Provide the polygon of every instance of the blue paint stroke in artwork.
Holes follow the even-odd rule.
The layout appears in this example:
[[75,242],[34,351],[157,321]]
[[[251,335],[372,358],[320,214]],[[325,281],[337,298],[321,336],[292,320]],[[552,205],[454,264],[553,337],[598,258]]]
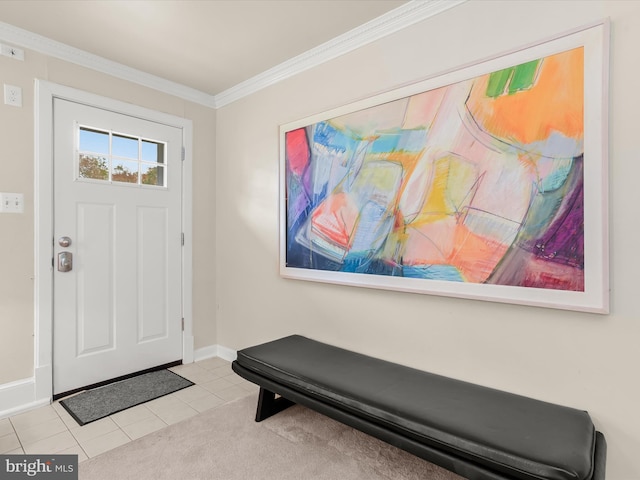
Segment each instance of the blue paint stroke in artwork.
[[356,253],[363,252],[373,252],[378,250],[383,244],[387,236],[391,234],[394,224],[394,218],[385,206],[380,205],[374,202],[367,202],[360,212],[358,223],[351,247],[351,251]]
[[534,152],[540,155],[551,159],[566,158],[572,158],[583,154],[584,146],[584,142],[583,138],[576,139],[568,137],[558,132],[554,131],[544,140],[530,143],[521,147],[527,152]]
[[324,256],[317,253],[311,250],[305,246],[295,242],[292,242],[287,250],[286,262],[287,266],[298,268],[332,271],[340,271],[342,267],[342,263],[333,261]]
[[311,164],[312,168],[309,192],[313,207],[318,205],[344,180],[347,175],[354,175],[357,170],[354,165],[358,160],[358,153],[362,144],[360,140],[353,138],[344,132],[336,128],[327,122],[320,122],[312,126],[312,135],[313,141],[311,153]]
[[351,273],[364,273],[371,274],[370,268],[372,260],[372,258],[370,255],[350,253],[345,259],[339,271]]
[[371,146],[371,153],[388,153],[396,150],[399,142],[401,138],[401,134],[395,133],[390,134],[386,133],[384,134],[380,134],[373,142]]
[[315,127],[313,135],[313,142],[324,147],[333,154],[344,153],[355,150],[355,146],[359,140],[355,139],[334,127],[329,122],[319,122]]
[[547,192],[554,191],[562,187],[562,186],[566,181],[568,175],[573,165],[573,159],[570,158],[566,159],[561,159],[553,160],[554,164],[554,168],[552,172],[541,180],[538,185],[538,190],[541,192]]
[[463,282],[464,279],[457,268],[449,265],[432,265],[428,266],[403,266],[403,276],[409,278],[417,278],[435,280],[453,281],[458,282]]
[[371,146],[370,153],[390,153],[395,151],[414,152],[418,152],[424,149],[427,138],[427,133],[425,129],[414,129],[410,130],[399,130],[379,133]]
[[398,142],[397,147],[398,151],[411,152],[419,152],[424,149],[427,141],[427,129],[415,129],[413,130],[406,130],[402,131],[401,137]]
[[398,272],[399,268],[398,266],[390,264],[370,254],[356,254],[350,253],[345,259],[341,267],[340,271],[344,272],[379,275],[394,276],[402,276]]

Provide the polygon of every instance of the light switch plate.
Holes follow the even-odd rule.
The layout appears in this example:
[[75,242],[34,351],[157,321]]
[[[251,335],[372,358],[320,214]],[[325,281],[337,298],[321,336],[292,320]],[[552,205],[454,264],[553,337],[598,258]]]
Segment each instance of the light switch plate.
[[24,195],[20,193],[0,193],[0,213],[24,213]]

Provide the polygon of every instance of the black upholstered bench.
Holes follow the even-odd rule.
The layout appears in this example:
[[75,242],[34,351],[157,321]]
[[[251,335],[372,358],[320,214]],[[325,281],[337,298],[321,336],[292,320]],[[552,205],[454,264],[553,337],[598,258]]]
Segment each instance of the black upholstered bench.
[[596,430],[587,412],[541,401],[425,372],[374,358],[294,335],[239,351],[232,367],[236,373],[261,387],[256,418],[258,422],[297,402],[470,479],[571,480],[603,480],[605,476],[606,444],[604,436]]

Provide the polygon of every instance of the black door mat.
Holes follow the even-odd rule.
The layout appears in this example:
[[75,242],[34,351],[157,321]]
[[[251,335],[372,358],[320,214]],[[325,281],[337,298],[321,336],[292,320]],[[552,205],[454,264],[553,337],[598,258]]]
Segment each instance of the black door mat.
[[74,396],[61,400],[60,403],[78,423],[82,426],[121,411],[194,385],[194,383],[168,370],[159,370],[123,380],[80,393]]

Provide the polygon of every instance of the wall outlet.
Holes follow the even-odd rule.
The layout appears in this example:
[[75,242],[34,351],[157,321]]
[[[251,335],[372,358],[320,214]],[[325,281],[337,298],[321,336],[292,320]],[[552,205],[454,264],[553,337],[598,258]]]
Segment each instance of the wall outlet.
[[0,213],[24,213],[24,195],[20,193],[0,193]]
[[4,85],[4,104],[13,106],[20,107],[22,106],[22,89],[21,87],[5,84]]

